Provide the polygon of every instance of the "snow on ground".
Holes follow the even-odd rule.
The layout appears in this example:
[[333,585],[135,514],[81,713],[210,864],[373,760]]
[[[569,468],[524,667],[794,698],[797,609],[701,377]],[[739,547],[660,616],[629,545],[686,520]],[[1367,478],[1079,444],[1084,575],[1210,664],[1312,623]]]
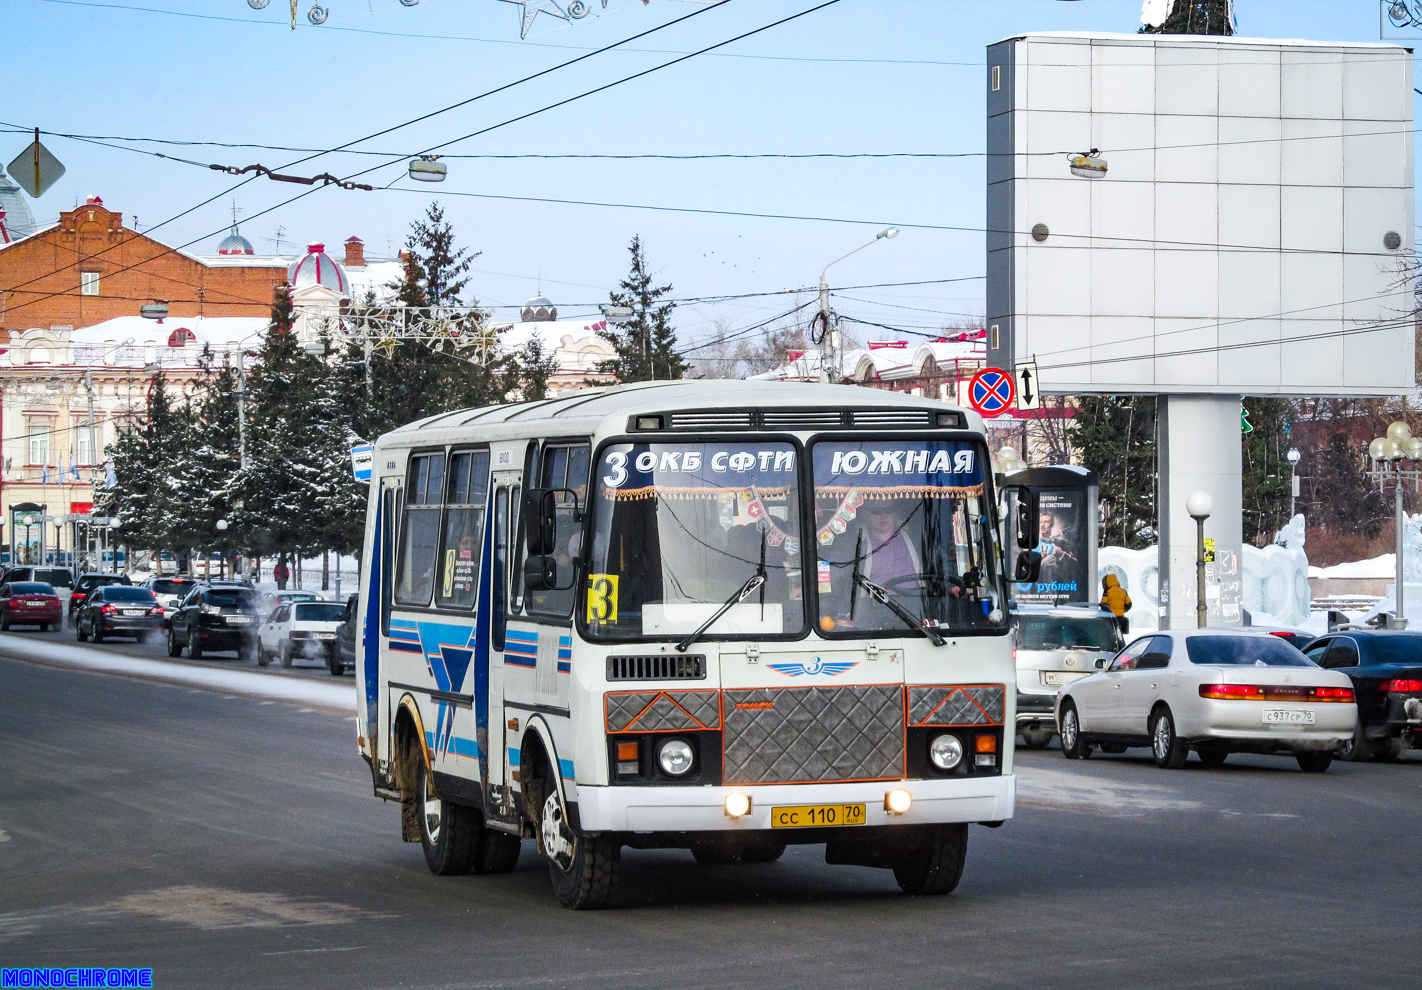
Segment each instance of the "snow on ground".
[[50,666],[91,671],[175,684],[223,693],[302,704],[347,713],[354,713],[357,700],[353,681],[344,679],[328,682],[273,673],[213,668],[133,657],[88,647],[63,645],[12,634],[0,634],[0,655]]
[[1366,560],[1341,563],[1328,567],[1310,566],[1308,577],[1313,578],[1348,578],[1391,579],[1395,577],[1395,555],[1390,553]]

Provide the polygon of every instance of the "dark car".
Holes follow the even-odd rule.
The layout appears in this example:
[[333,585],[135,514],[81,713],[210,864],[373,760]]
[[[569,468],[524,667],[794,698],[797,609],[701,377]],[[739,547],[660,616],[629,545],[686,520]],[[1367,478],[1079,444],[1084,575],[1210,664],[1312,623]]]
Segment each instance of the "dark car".
[[153,642],[160,636],[164,622],[164,609],[152,591],[143,588],[115,584],[93,588],[74,616],[77,641],[85,643],[91,636],[96,644],[111,636],[130,636],[140,642]]
[[58,626],[62,620],[62,606],[53,586],[47,583],[17,581],[0,584],[0,630],[8,630],[14,625],[38,625],[41,631],[48,631],[51,625]]
[[336,673],[336,663],[340,663],[342,672],[346,666],[354,669],[356,662],[356,647],[360,617],[359,612],[359,595],[350,595],[347,601],[343,621],[337,631],[336,652],[331,664],[332,674]]
[[132,581],[126,574],[90,572],[81,574],[73,586],[68,605],[68,614],[73,618],[89,596],[98,588],[115,585],[132,586]]
[[233,651],[245,658],[255,659],[258,627],[262,610],[261,596],[249,586],[238,583],[200,583],[184,600],[179,609],[170,616],[168,622],[168,654],[172,657],[180,656],[185,646],[191,659],[200,659],[206,651]]
[[1340,748],[1339,757],[1346,760],[1397,759],[1410,747],[1422,747],[1422,631],[1349,630],[1318,638],[1305,647],[1305,654],[1321,666],[1347,674],[1353,682],[1358,712],[1358,725],[1352,741]]

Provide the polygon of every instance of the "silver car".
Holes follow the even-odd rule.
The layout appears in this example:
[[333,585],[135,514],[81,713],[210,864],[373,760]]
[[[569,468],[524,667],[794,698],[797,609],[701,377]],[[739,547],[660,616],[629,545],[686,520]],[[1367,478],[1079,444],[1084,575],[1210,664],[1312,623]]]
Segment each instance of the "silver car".
[[1352,681],[1342,672],[1324,669],[1277,636],[1235,628],[1160,631],[1137,638],[1097,672],[1063,687],[1056,702],[1063,753],[1069,759],[1086,758],[1097,744],[1107,753],[1120,753],[1133,746],[1150,747],[1158,767],[1174,770],[1184,765],[1192,748],[1207,765],[1220,765],[1234,752],[1292,754],[1304,772],[1326,771],[1337,746],[1352,739],[1358,713]]
[[1062,606],[1037,608],[1023,607],[1013,612],[1013,640],[1017,677],[1017,727],[1026,748],[1041,748],[1048,745],[1057,728],[1054,710],[1055,697],[1062,687],[1096,671],[1096,660],[1111,657],[1124,645],[1114,616],[1095,607]]

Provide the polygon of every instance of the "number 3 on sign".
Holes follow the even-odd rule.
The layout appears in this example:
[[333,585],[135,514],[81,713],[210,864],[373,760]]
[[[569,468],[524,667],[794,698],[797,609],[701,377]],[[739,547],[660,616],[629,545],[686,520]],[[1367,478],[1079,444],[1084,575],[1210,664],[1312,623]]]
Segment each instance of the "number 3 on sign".
[[589,584],[587,598],[587,621],[589,625],[605,623],[616,623],[618,616],[618,588],[619,576],[608,574],[590,574],[588,578]]

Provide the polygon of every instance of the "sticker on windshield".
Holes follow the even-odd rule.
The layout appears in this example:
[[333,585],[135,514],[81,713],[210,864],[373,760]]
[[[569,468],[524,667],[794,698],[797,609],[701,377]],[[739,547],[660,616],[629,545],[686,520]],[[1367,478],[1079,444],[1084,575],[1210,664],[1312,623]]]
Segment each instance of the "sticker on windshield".
[[831,567],[829,562],[824,560],[818,560],[818,591],[821,593],[828,593],[832,591]]
[[[679,487],[742,487],[753,481],[764,482],[768,476],[779,476],[782,483],[792,481],[795,470],[795,450],[784,443],[765,448],[757,445],[699,444],[680,446],[658,444],[656,449],[608,450],[603,457],[603,470],[599,477],[602,484],[610,489],[675,489]],[[626,497],[628,493],[619,491],[619,497]]]
[[618,618],[618,588],[619,576],[612,574],[590,574],[588,578],[589,584],[587,598],[587,622],[590,626],[605,623],[616,623]]

